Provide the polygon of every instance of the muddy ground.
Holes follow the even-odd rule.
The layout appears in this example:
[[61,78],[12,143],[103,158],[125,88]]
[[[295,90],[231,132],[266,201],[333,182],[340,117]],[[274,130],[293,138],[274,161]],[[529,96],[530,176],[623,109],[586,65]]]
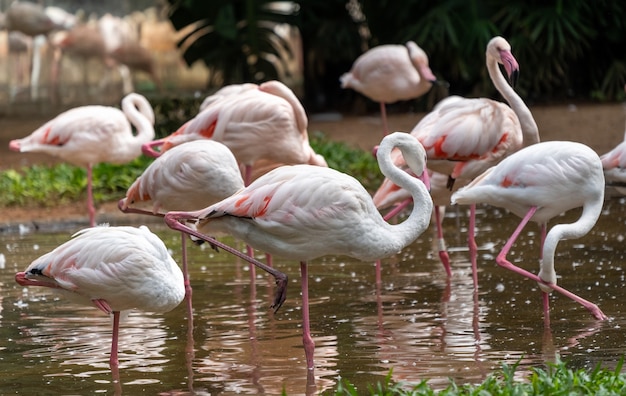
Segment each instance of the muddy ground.
[[[624,139],[626,112],[623,104],[571,104],[567,105],[532,107],[531,110],[538,124],[542,140],[570,140],[585,143],[601,154],[608,151]],[[381,125],[379,115],[363,116],[342,116],[338,114],[310,115],[309,126],[309,133],[320,131],[331,139],[344,142],[369,151],[381,138]],[[55,164],[57,160],[46,155],[14,153],[8,150],[9,140],[24,136],[44,123],[49,117],[0,116],[0,170],[40,164]],[[82,202],[72,205],[57,206],[53,208],[0,208],[0,225],[19,222],[72,221],[87,221],[85,207]],[[408,131],[424,116],[421,112],[412,114],[389,114],[389,126],[391,130]],[[99,218],[120,214],[114,201],[98,205]]]

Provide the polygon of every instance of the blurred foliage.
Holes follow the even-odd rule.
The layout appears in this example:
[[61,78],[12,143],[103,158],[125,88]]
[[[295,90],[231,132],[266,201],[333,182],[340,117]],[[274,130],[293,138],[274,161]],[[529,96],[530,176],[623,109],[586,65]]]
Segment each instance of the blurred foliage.
[[305,92],[303,102],[310,111],[324,108],[341,110],[359,95],[340,90],[338,78],[365,49],[378,45],[414,40],[428,53],[432,70],[440,78],[451,83],[450,93],[471,96],[494,96],[496,92],[488,78],[484,63],[484,52],[488,40],[496,34],[508,39],[521,66],[522,75],[517,88],[523,97],[536,101],[558,101],[574,99],[611,101],[623,100],[626,78],[626,2],[573,0],[514,0],[507,2],[492,0],[445,0],[434,2],[418,0],[296,0],[291,12],[279,12],[269,6],[270,1],[237,0],[233,1],[170,0],[174,11],[170,16],[177,29],[201,21],[206,33],[200,27],[185,39],[185,59],[190,62],[200,58],[214,70],[222,70],[226,77],[223,84],[272,78],[276,75],[268,71],[270,64],[250,62],[250,55],[273,50],[259,42],[271,42],[272,29],[258,30],[258,37],[251,34],[253,24],[267,28],[267,21],[290,24],[299,28],[302,37]]

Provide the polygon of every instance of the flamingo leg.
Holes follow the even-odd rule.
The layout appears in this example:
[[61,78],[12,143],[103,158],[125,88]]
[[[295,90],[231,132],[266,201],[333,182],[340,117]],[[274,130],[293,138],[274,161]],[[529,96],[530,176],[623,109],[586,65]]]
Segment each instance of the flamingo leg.
[[[506,259],[507,254],[524,227],[530,220],[536,211],[538,207],[531,207],[509,239],[496,259],[497,264],[518,274],[542,284],[563,295],[577,302],[590,311],[593,316],[599,320],[605,320],[609,318],[602,312],[598,306],[555,284],[545,282],[540,277],[514,265]],[[548,299],[544,297],[544,318],[549,316],[549,306]]]
[[446,247],[445,241],[443,235],[441,214],[439,210],[439,206],[435,206],[434,209],[436,226],[438,245],[440,261],[441,261],[448,277],[451,277],[451,269],[449,257]]
[[386,105],[384,102],[380,102],[380,108],[382,121],[383,127],[383,137],[385,137],[388,133],[389,135],[389,130],[388,126],[386,110]]
[[119,325],[120,321],[120,311],[113,311],[113,324],[112,339],[110,357],[110,361],[109,361],[111,369],[119,367],[118,354]]
[[310,328],[309,302],[308,287],[308,271],[306,262],[300,262],[301,277],[302,299],[302,314],[303,342],[307,364],[307,370],[314,370],[314,351],[315,345],[311,335]]
[[180,220],[198,220],[183,212],[169,212],[165,217],[165,222],[170,228],[192,235],[209,243],[212,245],[238,257],[269,273],[275,278],[277,287],[274,301],[271,307],[276,311],[282,306],[286,298],[286,288],[288,283],[288,279],[287,275],[258,261],[251,257],[209,236],[203,234],[181,223]]
[[192,288],[190,282],[189,274],[188,270],[187,249],[187,237],[185,233],[181,231],[181,239],[182,261],[182,267],[185,289],[185,298],[187,302],[187,306],[188,316],[191,324],[193,319],[192,296]]
[[472,269],[472,273],[474,285],[474,289],[477,290],[478,288],[477,250],[477,246],[475,240],[475,228],[476,208],[476,204],[470,204],[470,213],[468,231],[468,244]]
[[89,215],[90,226],[93,227],[95,226],[95,211],[93,195],[93,167],[90,163],[87,167],[87,207]]

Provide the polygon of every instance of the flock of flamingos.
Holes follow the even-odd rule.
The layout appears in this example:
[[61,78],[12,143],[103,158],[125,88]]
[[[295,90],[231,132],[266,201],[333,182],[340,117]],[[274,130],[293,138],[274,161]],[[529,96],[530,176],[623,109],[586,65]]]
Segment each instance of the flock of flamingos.
[[[438,229],[439,255],[449,277],[451,270],[441,229],[441,208],[451,204],[470,205],[469,252],[473,268],[474,286],[478,288],[474,234],[475,204],[484,203],[507,209],[522,219],[496,259],[499,265],[537,282],[543,294],[544,322],[549,323],[549,293],[555,291],[582,304],[598,320],[608,319],[598,306],[557,285],[553,258],[559,240],[582,237],[595,225],[603,207],[605,184],[625,181],[626,142],[601,157],[584,144],[568,141],[540,142],[539,131],[530,111],[512,87],[520,69],[507,40],[495,36],[486,47],[486,65],[490,78],[507,103],[489,99],[452,96],[441,101],[409,133],[387,131],[385,104],[421,96],[439,82],[429,68],[426,53],[411,41],[405,45],[382,45],[363,53],[341,80],[341,85],[380,102],[384,137],[374,151],[385,180],[373,197],[354,177],[334,170],[309,146],[306,112],[294,93],[280,81],[269,81],[259,85],[249,83],[225,86],[205,100],[198,114],[165,139],[154,140],[154,114],[148,100],[134,92],[123,98],[120,109],[96,105],[84,106],[66,111],[24,138],[10,142],[10,149],[21,152],[43,152],[87,168],[90,227],[75,234],[70,240],[36,260],[15,277],[20,285],[53,287],[114,317],[110,366],[118,368],[117,345],[120,311],[134,309],[167,313],[185,299],[192,318],[192,292],[187,273],[185,240],[204,241],[238,256],[275,277],[277,286],[273,307],[277,311],[286,299],[287,276],[271,265],[272,254],[301,262],[303,341],[307,367],[312,372],[315,366],[308,308],[308,262],[324,255],[346,255],[364,261],[377,261],[377,281],[380,281],[380,260],[398,253],[426,231],[433,217]],[[170,257],[163,242],[145,226],[96,226],[92,189],[92,166],[100,162],[125,163],[142,154],[157,157],[131,186],[119,204],[119,210],[163,217],[166,225],[182,234],[182,268]],[[529,220],[542,225],[540,272],[535,275],[511,263],[506,255]],[[582,206],[581,218],[570,224],[556,224],[547,232],[547,222],[561,213]],[[208,235],[222,231],[250,245],[245,254]],[[404,222],[388,221],[406,207],[413,207]],[[254,259],[254,248],[266,253],[267,264]]]

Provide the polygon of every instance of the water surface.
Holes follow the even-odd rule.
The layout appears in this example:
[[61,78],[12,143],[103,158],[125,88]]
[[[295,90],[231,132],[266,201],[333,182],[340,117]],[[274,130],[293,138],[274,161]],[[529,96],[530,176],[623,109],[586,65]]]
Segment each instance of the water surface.
[[[606,202],[604,212],[592,232],[582,239],[561,242],[557,249],[556,267],[560,285],[597,304],[612,320],[596,321],[584,308],[560,295],[552,294],[551,324],[545,327],[538,285],[497,266],[494,258],[520,219],[493,207],[481,207],[478,214],[479,290],[474,292],[466,242],[467,213],[463,207],[449,210],[443,223],[452,259],[453,277],[448,280],[433,248],[432,232],[428,232],[396,256],[383,261],[383,285],[375,285],[374,263],[365,263],[342,257],[326,257],[310,263],[311,326],[316,345],[314,374],[307,373],[301,339],[301,312],[299,263],[275,258],[273,265],[290,276],[287,301],[275,315],[270,308],[274,290],[271,277],[260,271],[252,282],[248,265],[224,253],[193,245],[189,246],[190,274],[193,289],[194,325],[190,328],[184,303],[171,312],[160,315],[131,311],[121,324],[119,384],[114,382],[108,363],[112,321],[96,308],[74,305],[46,288],[24,288],[16,284],[13,277],[34,259],[66,241],[81,225],[25,230],[1,234],[4,262],[0,269],[0,393],[31,394],[188,394],[278,394],[284,390],[290,395],[318,393],[333,389],[341,377],[349,380],[361,389],[382,379],[393,369],[393,380],[414,384],[426,378],[433,387],[445,387],[451,378],[460,383],[478,383],[503,363],[518,364],[520,378],[533,366],[542,366],[560,357],[576,367],[613,367],[624,354],[624,268],[625,199],[613,198]],[[538,272],[539,228],[531,223],[509,254],[512,262],[534,272]],[[146,218],[146,222],[164,241],[180,263],[180,237],[157,220]],[[581,212],[573,211],[553,221],[572,222]],[[220,238],[244,250],[243,244],[230,238]]]

